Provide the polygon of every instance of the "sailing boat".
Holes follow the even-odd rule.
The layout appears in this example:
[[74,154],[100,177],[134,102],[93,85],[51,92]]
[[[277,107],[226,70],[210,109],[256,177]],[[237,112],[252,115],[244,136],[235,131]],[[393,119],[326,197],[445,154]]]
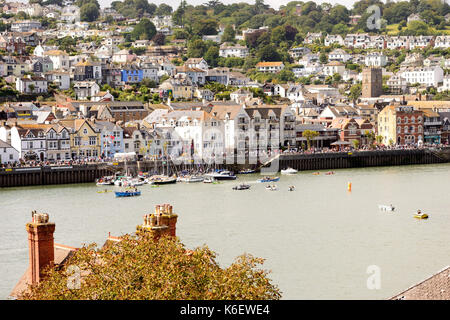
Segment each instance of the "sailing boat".
[[[166,165],[167,171],[167,176],[164,172],[165,167],[163,166],[163,174],[154,176],[150,179],[149,180],[150,183],[155,185],[172,184],[176,183],[177,182],[177,178],[174,176],[172,177],[168,176],[169,172],[169,157],[166,156],[166,162],[167,166]],[[166,155],[166,151],[165,154]]]

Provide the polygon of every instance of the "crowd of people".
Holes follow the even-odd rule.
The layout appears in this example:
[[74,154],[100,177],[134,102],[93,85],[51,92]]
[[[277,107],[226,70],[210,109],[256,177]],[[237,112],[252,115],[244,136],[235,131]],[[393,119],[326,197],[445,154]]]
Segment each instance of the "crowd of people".
[[[359,151],[377,151],[400,150],[430,149],[434,150],[449,147],[447,144],[425,144],[420,147],[416,145],[395,145],[391,146],[381,145],[369,146],[365,145],[357,149],[348,145],[321,148],[315,147],[305,150],[301,148],[271,149],[267,150],[249,151],[231,155],[231,157],[241,158],[270,159],[280,154],[287,154],[291,155],[302,154],[345,153]],[[54,166],[62,166],[83,165],[114,162],[118,160],[110,157],[90,157],[88,158],[52,161],[26,160],[22,159],[18,162],[14,162],[1,164],[0,168],[4,169],[9,168],[37,167]],[[153,161],[158,160],[162,161],[169,160],[187,161],[193,159],[199,160],[198,157],[183,154],[179,156],[153,155],[148,155],[141,157],[137,157],[131,160],[142,160]],[[223,153],[221,157],[213,154],[205,158],[201,158],[202,162],[210,163],[222,159],[228,159],[229,155]]]

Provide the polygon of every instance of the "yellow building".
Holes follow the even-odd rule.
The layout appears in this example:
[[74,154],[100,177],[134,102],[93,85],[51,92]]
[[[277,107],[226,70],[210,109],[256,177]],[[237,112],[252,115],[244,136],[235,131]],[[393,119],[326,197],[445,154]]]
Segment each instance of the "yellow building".
[[70,147],[71,151],[72,159],[80,159],[94,157],[98,157],[101,155],[100,136],[100,131],[95,128],[93,124],[89,121],[85,119],[71,119],[69,120],[60,120],[60,124],[65,126],[71,128],[70,139]]
[[396,107],[392,105],[391,106],[387,106],[379,112],[377,117],[378,131],[378,135],[381,135],[383,138],[383,144],[388,145],[393,142],[397,141],[396,122],[397,124]]

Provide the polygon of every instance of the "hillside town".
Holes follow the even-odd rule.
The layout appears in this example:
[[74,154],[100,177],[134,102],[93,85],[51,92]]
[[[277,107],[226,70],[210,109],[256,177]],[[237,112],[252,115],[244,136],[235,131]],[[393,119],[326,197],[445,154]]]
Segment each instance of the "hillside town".
[[[0,163],[5,167],[31,161],[54,163],[75,160],[95,161],[112,158],[119,153],[134,153],[141,158],[190,155],[202,158],[221,153],[249,153],[262,148],[279,152],[306,152],[310,150],[370,149],[384,147],[418,147],[449,144],[450,122],[450,73],[450,36],[446,32],[450,15],[450,6],[442,4],[440,22],[431,35],[417,30],[427,22],[427,16],[412,12],[403,25],[397,25],[397,34],[390,29],[368,31],[360,28],[361,17],[346,9],[344,32],[306,31],[289,24],[266,23],[269,18],[252,28],[231,23],[225,24],[210,17],[200,25],[188,21],[187,12],[209,12],[225,6],[216,0],[194,8],[182,1],[178,10],[164,4],[157,6],[144,1],[139,20],[128,11],[139,6],[141,1],[117,2],[111,7],[101,8],[96,1],[63,1],[5,2],[1,3],[0,40]],[[281,14],[300,19],[313,10],[332,16],[341,7],[292,2],[276,11],[258,1],[247,7],[260,11],[261,16],[277,17]]]

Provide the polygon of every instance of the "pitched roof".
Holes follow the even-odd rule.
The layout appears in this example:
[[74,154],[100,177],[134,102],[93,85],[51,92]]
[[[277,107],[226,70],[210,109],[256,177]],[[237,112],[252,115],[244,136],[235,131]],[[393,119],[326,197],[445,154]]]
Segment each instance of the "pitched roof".
[[256,64],[256,67],[275,67],[280,66],[284,63],[280,61],[277,62],[260,62]]
[[435,274],[416,284],[410,287],[404,291],[390,298],[390,300],[450,300],[450,267],[449,265]]

